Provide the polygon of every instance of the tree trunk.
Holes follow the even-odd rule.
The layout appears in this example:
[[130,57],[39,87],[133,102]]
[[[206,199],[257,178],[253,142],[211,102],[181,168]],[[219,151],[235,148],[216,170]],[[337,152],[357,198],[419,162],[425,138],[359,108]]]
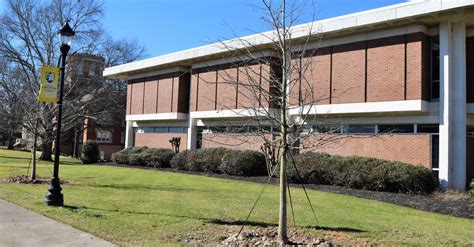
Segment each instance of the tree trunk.
[[32,169],[31,180],[36,180],[36,152],[37,148],[38,132],[38,128],[39,120],[37,117],[35,124],[34,139],[32,151]]
[[7,149],[9,150],[13,150],[14,148],[14,146],[16,139],[14,138],[12,133],[11,132],[8,136],[8,144]]
[[45,161],[53,161],[52,158],[52,144],[51,142],[49,143],[42,143],[42,151],[41,155],[39,159]]

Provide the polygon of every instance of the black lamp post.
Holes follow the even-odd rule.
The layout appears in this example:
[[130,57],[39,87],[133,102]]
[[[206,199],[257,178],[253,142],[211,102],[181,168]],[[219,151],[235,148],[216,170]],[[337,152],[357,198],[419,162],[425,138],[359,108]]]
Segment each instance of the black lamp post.
[[58,107],[56,133],[55,148],[54,169],[53,176],[50,187],[46,196],[45,201],[46,205],[51,206],[63,206],[63,195],[61,192],[62,189],[60,185],[59,175],[60,144],[62,117],[63,90],[65,75],[65,66],[67,53],[69,52],[72,39],[75,33],[69,25],[68,20],[64,25],[58,32],[60,39],[61,44],[60,48],[61,54],[60,80],[59,85],[59,98],[57,102]]

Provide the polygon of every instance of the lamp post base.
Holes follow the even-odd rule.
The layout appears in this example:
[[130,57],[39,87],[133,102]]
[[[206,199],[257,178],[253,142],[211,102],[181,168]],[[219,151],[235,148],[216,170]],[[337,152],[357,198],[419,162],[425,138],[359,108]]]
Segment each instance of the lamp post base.
[[61,189],[59,178],[52,178],[50,188],[47,190],[49,191],[45,197],[45,204],[49,206],[63,206],[64,202],[63,195],[61,192],[62,188]]

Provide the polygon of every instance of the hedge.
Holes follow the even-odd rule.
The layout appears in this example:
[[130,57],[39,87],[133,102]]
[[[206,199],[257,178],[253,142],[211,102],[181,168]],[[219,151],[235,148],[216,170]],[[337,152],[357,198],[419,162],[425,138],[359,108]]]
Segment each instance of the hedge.
[[219,147],[217,148],[206,148],[181,152],[174,156],[171,161],[171,165],[174,169],[183,170],[204,172],[217,173],[221,173],[229,175],[252,176],[266,175],[266,168],[264,156],[259,152],[247,150],[236,150]]
[[81,163],[84,164],[88,164],[97,163],[99,160],[99,148],[97,143],[89,140],[83,145],[81,155]]
[[437,189],[438,183],[436,178],[429,169],[418,165],[405,164],[400,162],[383,160],[379,159],[354,156],[350,157],[332,156],[322,153],[307,152],[295,157],[295,164],[300,174],[297,173],[294,165],[289,166],[288,171],[288,176],[290,181],[307,183],[348,187],[358,189],[377,191],[396,192],[411,194],[427,194]]
[[221,163],[219,167],[220,172],[230,175],[247,176],[260,176],[267,175],[267,171],[264,154],[256,151],[246,150],[241,151],[237,150],[228,155],[224,156]]

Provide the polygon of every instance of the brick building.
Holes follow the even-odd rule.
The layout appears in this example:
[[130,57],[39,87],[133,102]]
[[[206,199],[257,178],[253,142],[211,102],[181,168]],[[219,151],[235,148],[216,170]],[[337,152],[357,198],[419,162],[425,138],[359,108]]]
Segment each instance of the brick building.
[[[74,156],[79,157],[82,149],[82,145],[88,140],[97,142],[99,147],[99,151],[105,160],[111,160],[111,154],[123,149],[125,138],[125,126],[120,116],[112,116],[112,114],[105,114],[100,117],[84,116],[79,124],[75,122],[68,124],[64,124],[63,128],[66,132],[62,135],[61,146],[61,153]],[[75,94],[80,95],[84,94],[83,89],[90,88],[92,84],[98,84],[92,88],[99,88],[104,87],[104,78],[102,75],[105,61],[101,56],[85,53],[77,53],[70,56],[68,62],[69,70],[67,79],[65,81],[65,86],[68,91],[68,97],[78,98]],[[119,97],[125,97],[124,92],[112,92]],[[83,98],[94,97],[90,95],[84,95]],[[88,112],[86,108],[84,112]],[[97,108],[98,106],[92,106]]]
[[[441,186],[445,188],[465,189],[467,181],[474,177],[474,41],[474,0],[437,0],[409,2],[296,26],[293,36],[296,43],[309,35],[310,27],[317,30],[315,41],[307,46],[312,51],[294,63],[312,62],[310,68],[301,72],[308,82],[290,89],[289,99],[292,105],[290,115],[295,118],[307,111],[325,123],[304,122],[310,128],[318,128],[318,134],[302,139],[300,146],[329,154],[366,156],[423,165],[438,174]],[[238,61],[240,57],[232,57],[234,53],[217,43],[105,69],[104,76],[128,79],[126,146],[170,147],[169,138],[178,136],[182,138],[181,148],[193,149],[202,147],[223,146],[238,148],[258,149],[263,142],[253,134],[254,127],[238,125],[250,115],[243,109],[259,106],[255,99],[242,96],[247,88],[238,83],[249,80],[241,67],[228,60]],[[247,66],[254,69],[257,78],[269,78],[275,72],[271,63],[280,59],[268,50],[268,33],[242,37],[250,43],[255,44],[261,55],[268,62]],[[336,137],[335,141],[316,147],[312,145],[327,136]],[[317,102],[305,102],[303,95],[309,93],[318,98]],[[226,80],[229,75],[238,79],[235,85]],[[262,109],[272,109],[272,104],[268,102]],[[254,98],[266,97],[263,92]]]

